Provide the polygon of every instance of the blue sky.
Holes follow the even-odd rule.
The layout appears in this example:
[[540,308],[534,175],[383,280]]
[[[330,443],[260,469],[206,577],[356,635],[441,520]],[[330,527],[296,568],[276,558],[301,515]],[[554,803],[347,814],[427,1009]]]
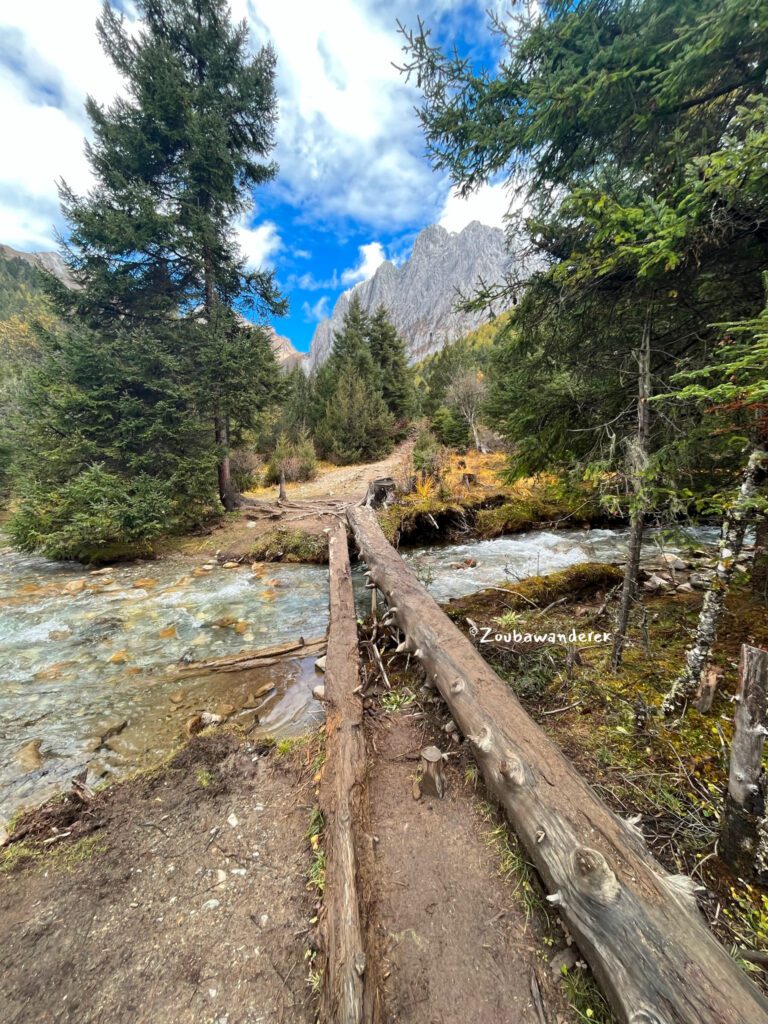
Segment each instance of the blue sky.
[[[327,315],[341,292],[371,275],[383,258],[406,259],[416,232],[433,222],[458,231],[472,219],[499,225],[507,202],[501,185],[488,186],[465,202],[452,194],[447,178],[431,171],[414,109],[419,95],[391,65],[402,57],[396,21],[415,27],[418,14],[433,28],[435,39],[488,64],[496,60],[487,28],[488,0],[426,0],[418,5],[393,0],[230,0],[234,17],[247,19],[254,47],[269,40],[277,51],[280,110],[276,152],[281,175],[254,196],[254,210],[237,227],[237,238],[252,264],[273,266],[292,307],[288,316],[274,322],[275,329],[306,351],[318,320]],[[94,31],[100,0],[26,0],[0,11],[0,102],[5,150],[0,166],[0,241],[25,250],[54,249],[55,229],[66,231],[58,211],[55,180],[62,176],[78,191],[85,191],[92,181],[82,147],[89,128],[82,108],[86,93],[105,103],[121,91],[121,81],[100,50]],[[131,2],[120,3],[131,18]]]

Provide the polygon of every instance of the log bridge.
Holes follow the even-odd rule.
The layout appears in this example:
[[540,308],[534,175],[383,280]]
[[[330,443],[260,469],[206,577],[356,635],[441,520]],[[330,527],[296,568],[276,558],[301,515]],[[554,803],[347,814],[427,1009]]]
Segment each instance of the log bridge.
[[[405,638],[404,646],[422,666],[429,684],[439,691],[460,731],[471,745],[487,787],[499,801],[546,888],[550,904],[557,909],[622,1024],[768,1024],[768,1001],[709,931],[696,904],[692,879],[669,874],[651,855],[636,822],[622,820],[602,802],[561,751],[529,717],[511,691],[431,597],[384,537],[372,508],[352,505],[346,515],[371,581],[384,596]],[[345,528],[339,521],[330,538],[330,620],[326,674],[327,758],[321,788],[321,804],[326,820],[326,898],[324,912],[327,964],[321,1019],[328,1024],[367,1024],[377,1018],[373,956],[367,954],[359,865],[365,781],[365,742],[363,737],[355,617]]]

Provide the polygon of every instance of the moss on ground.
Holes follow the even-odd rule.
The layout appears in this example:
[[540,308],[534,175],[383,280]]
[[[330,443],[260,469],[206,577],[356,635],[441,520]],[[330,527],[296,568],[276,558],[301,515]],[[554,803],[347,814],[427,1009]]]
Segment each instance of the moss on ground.
[[463,459],[453,455],[452,463],[439,482],[429,478],[418,481],[413,493],[400,495],[393,504],[381,510],[379,520],[383,531],[391,543],[435,538],[441,535],[458,534],[488,539],[505,534],[523,531],[547,523],[589,523],[605,521],[607,517],[600,503],[599,491],[591,484],[563,480],[552,476],[542,476],[504,485],[499,482],[498,470],[471,464],[473,483],[462,484]]
[[[535,576],[513,584],[506,584],[452,600],[444,609],[453,620],[460,620],[468,616],[487,625],[491,625],[491,619],[498,617],[509,611],[542,608],[564,597],[570,601],[581,600],[598,592],[615,586],[621,582],[623,574],[619,568],[608,564],[596,563],[581,563],[544,576]],[[539,624],[536,629],[544,628]]]
[[[729,594],[726,613],[712,657],[724,677],[708,715],[689,707],[682,718],[666,719],[660,713],[663,697],[683,663],[685,650],[696,624],[701,601],[700,593],[647,595],[635,613],[622,666],[618,671],[611,670],[611,643],[584,643],[577,664],[568,663],[564,646],[544,644],[529,650],[503,650],[487,645],[480,650],[515,691],[527,709],[612,808],[624,817],[641,814],[640,826],[654,855],[672,872],[691,875],[707,889],[700,897],[701,905],[719,939],[732,947],[768,950],[768,894],[733,877],[715,855],[727,780],[740,644],[768,645],[768,606],[755,600],[742,580]],[[556,604],[543,615],[529,605],[513,601],[521,585],[490,591],[451,603],[448,613],[464,627],[467,616],[486,626],[514,613],[519,631],[555,632],[612,630],[616,604],[597,620],[602,597],[588,597],[599,572],[608,571],[598,589],[617,583],[621,573],[609,566],[576,566],[552,577],[524,581],[524,595],[543,608],[567,589],[569,575],[576,588],[572,593],[580,602]],[[756,976],[759,969],[745,964]]]
[[255,561],[320,564],[328,564],[328,539],[325,533],[316,534],[285,528],[276,528],[261,536],[250,550],[248,557]]

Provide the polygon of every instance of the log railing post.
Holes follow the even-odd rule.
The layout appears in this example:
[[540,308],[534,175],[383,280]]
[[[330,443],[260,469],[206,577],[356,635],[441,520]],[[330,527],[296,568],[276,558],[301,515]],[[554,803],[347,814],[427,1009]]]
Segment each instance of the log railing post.
[[412,652],[446,702],[459,729],[469,741],[490,791],[498,798],[566,924],[622,1024],[768,1024],[768,1001],[707,929],[694,900],[690,878],[669,875],[649,853],[634,822],[622,821],[606,806],[558,748],[528,716],[511,691],[429,595],[382,534],[373,510],[357,505],[346,510],[359,549],[379,590],[384,594],[405,637],[404,648]]
[[768,651],[743,644],[741,650],[739,673],[739,689],[737,694],[728,788],[725,802],[723,826],[719,847],[720,856],[729,867],[742,878],[765,885],[768,881],[768,821],[766,802],[768,783],[762,764],[768,716]]

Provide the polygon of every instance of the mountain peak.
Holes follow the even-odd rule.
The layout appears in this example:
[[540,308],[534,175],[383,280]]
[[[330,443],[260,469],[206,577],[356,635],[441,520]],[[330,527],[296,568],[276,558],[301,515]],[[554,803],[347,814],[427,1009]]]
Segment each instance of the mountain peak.
[[[502,231],[473,220],[461,232],[450,232],[438,224],[428,226],[417,235],[409,260],[398,266],[388,261],[381,264],[371,278],[355,286],[354,293],[366,311],[372,312],[380,305],[384,305],[392,322],[404,338],[410,363],[417,362],[477,327],[486,319],[483,314],[458,312],[455,308],[459,292],[468,293],[478,286],[481,279],[486,284],[499,283],[504,279],[509,260]],[[338,298],[331,317],[318,323],[311,343],[308,364],[311,369],[321,365],[331,352],[335,332],[341,329],[352,292],[347,292]]]

